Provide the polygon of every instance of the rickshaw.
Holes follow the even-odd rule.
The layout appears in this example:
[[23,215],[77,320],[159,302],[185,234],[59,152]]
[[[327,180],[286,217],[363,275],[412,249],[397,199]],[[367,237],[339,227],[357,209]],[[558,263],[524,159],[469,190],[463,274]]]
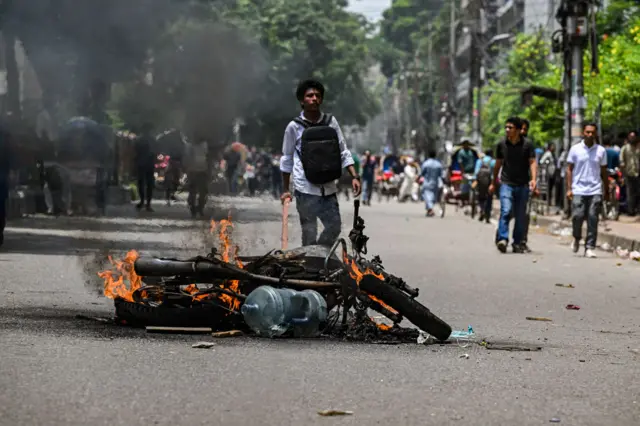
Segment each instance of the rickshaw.
[[[471,184],[473,180],[473,176],[469,174],[464,174],[458,161],[457,156],[461,148],[462,150],[464,139],[462,143],[456,144],[451,153],[450,162],[447,173],[447,180],[446,184],[449,188],[445,191],[446,197],[445,199],[447,203],[454,204],[458,206],[463,206],[468,202],[472,201],[471,196]],[[474,164],[482,155],[475,146],[471,145],[470,148],[474,155]]]
[[401,178],[402,168],[400,158],[392,154],[383,157],[381,161],[381,172],[376,177],[376,183],[379,200],[380,202],[383,196],[386,196],[388,202],[391,197],[398,197],[400,186],[402,182],[402,176]]

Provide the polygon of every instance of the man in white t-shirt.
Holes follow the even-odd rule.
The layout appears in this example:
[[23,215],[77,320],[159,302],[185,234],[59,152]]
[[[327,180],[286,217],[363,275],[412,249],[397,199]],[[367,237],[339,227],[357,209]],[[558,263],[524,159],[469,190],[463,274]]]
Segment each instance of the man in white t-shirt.
[[584,139],[579,143],[571,147],[567,159],[568,164],[566,174],[568,191],[567,196],[572,202],[573,241],[572,249],[576,254],[579,249],[579,242],[581,238],[583,221],[587,218],[587,235],[585,245],[585,257],[596,258],[595,251],[599,216],[602,206],[602,198],[608,196],[607,154],[605,148],[596,143],[597,125],[592,123],[586,123],[583,128]]

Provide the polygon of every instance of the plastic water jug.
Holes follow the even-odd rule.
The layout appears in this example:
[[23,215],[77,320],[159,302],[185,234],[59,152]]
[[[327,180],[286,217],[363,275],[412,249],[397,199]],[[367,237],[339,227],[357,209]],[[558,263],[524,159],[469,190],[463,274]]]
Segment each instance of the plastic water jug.
[[260,336],[269,337],[274,337],[282,335],[292,328],[295,337],[314,337],[320,333],[319,325],[327,319],[327,305],[325,299],[317,292],[312,290],[298,291],[287,289],[278,289],[268,286],[261,286],[250,293],[242,307],[241,311],[247,324]]

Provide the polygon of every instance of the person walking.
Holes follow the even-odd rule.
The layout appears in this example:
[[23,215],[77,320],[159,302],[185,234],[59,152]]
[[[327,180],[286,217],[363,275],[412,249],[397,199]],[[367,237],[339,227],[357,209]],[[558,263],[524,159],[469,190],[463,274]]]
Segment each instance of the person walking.
[[499,174],[501,184],[499,189],[500,209],[500,215],[499,224],[496,236],[496,245],[499,251],[503,253],[507,252],[510,218],[514,217],[513,240],[513,253],[523,253],[522,243],[524,238],[526,209],[529,192],[536,190],[537,164],[535,160],[534,146],[520,134],[522,124],[520,118],[512,117],[506,120],[505,127],[506,137],[498,143],[492,183],[489,188],[489,193],[495,193],[498,183]]
[[637,135],[635,131],[631,131],[628,135],[626,143],[621,150],[620,155],[620,168],[622,171],[625,184],[627,191],[627,209],[629,215],[634,216],[638,213],[639,209],[640,185],[640,148],[638,145]]
[[476,185],[476,190],[478,194],[478,202],[481,209],[479,216],[479,221],[485,221],[486,223],[490,223],[492,209],[493,195],[489,193],[489,187],[491,183],[493,170],[495,166],[495,160],[493,157],[493,150],[487,149],[485,152],[483,157],[476,160],[474,175],[474,185]]
[[597,125],[593,123],[586,123],[583,128],[583,140],[571,148],[567,157],[567,170],[566,175],[568,191],[567,196],[572,202],[572,209],[573,241],[571,246],[574,253],[578,253],[582,232],[582,227],[586,217],[587,223],[587,235],[585,243],[585,256],[589,258],[596,258],[595,250],[597,237],[597,230],[603,195],[608,198],[608,191],[607,156],[605,148],[596,143]]
[[137,177],[137,182],[140,201],[137,206],[137,210],[141,210],[146,205],[146,210],[152,213],[151,203],[155,181],[154,173],[156,157],[153,149],[153,145],[155,141],[151,133],[153,126],[149,123],[144,123],[141,128],[141,133],[137,139],[135,145],[135,165]]
[[[332,115],[323,113],[320,108],[324,99],[325,88],[318,80],[306,80],[297,85],[296,96],[302,110],[301,114],[293,119],[286,127],[283,140],[283,154],[281,158],[280,168],[283,178],[284,192],[281,197],[283,203],[291,200],[295,196],[297,210],[299,214],[302,230],[302,246],[315,245],[331,246],[339,236],[341,229],[341,220],[337,196],[338,189],[336,183],[346,168],[352,178],[352,188],[355,196],[360,195],[361,189],[360,179],[355,170],[352,155],[347,146],[337,120]],[[317,223],[319,219],[325,229],[318,238],[317,234]],[[289,190],[293,180],[293,196]]]
[[[522,242],[520,246],[521,251],[525,253],[531,253],[532,251],[528,245],[528,237],[530,221],[531,197],[536,195],[537,189],[530,191],[526,201],[525,215]],[[534,146],[533,142],[529,136],[529,132],[530,124],[529,120],[520,118],[521,122],[521,128],[520,133],[524,140]],[[539,165],[544,152],[541,148],[534,148],[535,163]]]
[[204,216],[204,208],[206,204],[209,182],[210,161],[208,144],[207,139],[199,135],[195,138],[194,143],[189,143],[185,148],[184,160],[185,170],[187,174],[188,188],[188,203],[191,214],[194,219],[197,215]]
[[362,170],[362,190],[363,194],[362,196],[364,205],[371,205],[371,200],[373,192],[373,188],[375,180],[375,176],[377,169],[377,162],[375,156],[372,155],[370,150],[366,150],[361,164]]
[[438,199],[437,195],[440,189],[443,185],[443,167],[440,161],[436,159],[437,153],[434,149],[428,152],[428,159],[421,165],[421,171],[416,180],[417,183],[422,177],[422,194],[425,201],[426,215],[428,217],[433,217],[435,214],[433,210],[434,206]]

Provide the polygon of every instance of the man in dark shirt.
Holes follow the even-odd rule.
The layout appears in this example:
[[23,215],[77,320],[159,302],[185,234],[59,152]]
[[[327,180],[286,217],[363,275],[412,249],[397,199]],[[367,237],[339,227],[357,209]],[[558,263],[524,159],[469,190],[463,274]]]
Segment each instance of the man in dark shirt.
[[522,124],[520,119],[514,117],[507,119],[505,126],[506,137],[498,143],[496,151],[496,161],[493,176],[493,182],[488,190],[493,193],[498,185],[498,178],[499,172],[501,184],[499,192],[500,204],[500,216],[498,229],[496,237],[496,244],[501,253],[505,253],[508,246],[509,222],[512,215],[515,220],[513,232],[513,251],[518,254],[523,252],[522,244],[525,230],[526,205],[530,191],[534,191],[536,187],[537,166],[533,145],[520,134]]
[[151,134],[152,126],[150,123],[145,123],[141,128],[141,133],[135,143],[135,165],[137,174],[138,186],[140,201],[136,208],[141,209],[146,205],[146,210],[150,212],[153,211],[151,207],[151,202],[153,194],[153,189],[155,185],[155,178],[154,174],[155,170],[156,155],[153,147],[155,140]]

